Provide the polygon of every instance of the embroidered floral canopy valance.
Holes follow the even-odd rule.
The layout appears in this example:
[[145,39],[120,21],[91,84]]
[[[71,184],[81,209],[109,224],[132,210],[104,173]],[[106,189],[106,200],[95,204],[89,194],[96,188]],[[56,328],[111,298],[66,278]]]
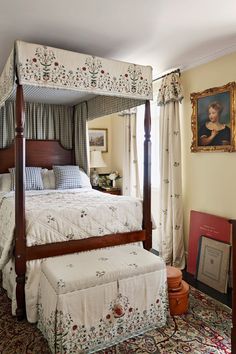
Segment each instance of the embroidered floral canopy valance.
[[14,49],[11,53],[0,79],[0,105],[1,107],[8,98],[13,99],[17,76],[20,84],[24,86],[24,92],[26,101],[34,101],[50,103],[73,104],[90,99],[98,95],[120,97],[129,99],[142,101],[152,99],[152,68],[149,66],[144,66],[96,57],[41,45],[33,44],[20,41],[16,41]]

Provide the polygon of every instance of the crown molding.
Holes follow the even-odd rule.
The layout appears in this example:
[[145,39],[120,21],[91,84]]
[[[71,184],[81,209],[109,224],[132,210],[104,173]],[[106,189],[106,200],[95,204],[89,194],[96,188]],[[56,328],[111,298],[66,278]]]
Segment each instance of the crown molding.
[[157,78],[160,76],[167,74],[172,71],[178,68],[179,68],[181,72],[184,72],[191,69],[210,62],[215,60],[226,55],[231,54],[236,51],[236,44],[233,45],[228,47],[217,51],[213,53],[199,58],[195,60],[190,63],[176,65],[176,66],[166,70],[162,72],[155,72],[155,76],[153,81],[156,81],[155,77]]
[[181,65],[179,67],[182,72],[194,68],[203,64],[205,64],[215,60],[226,55],[231,54],[234,52],[236,52],[236,44],[235,44],[231,46],[215,52],[211,54],[197,59],[189,64]]

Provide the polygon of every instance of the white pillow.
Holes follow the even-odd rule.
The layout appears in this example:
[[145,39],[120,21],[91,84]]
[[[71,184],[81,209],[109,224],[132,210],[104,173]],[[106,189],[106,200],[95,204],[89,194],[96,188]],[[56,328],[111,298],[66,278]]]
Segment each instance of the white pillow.
[[43,169],[42,177],[43,181],[44,189],[55,189],[55,176],[53,170],[51,170]]
[[0,174],[0,191],[4,191],[9,192],[11,189],[11,174],[9,173],[3,173],[5,174]]
[[[55,175],[53,170],[49,170],[45,169],[44,168],[42,176],[43,180],[44,189],[55,189]],[[81,187],[84,188],[92,188],[89,177],[88,176],[81,168],[80,170],[80,179]]]
[[81,169],[80,170],[81,186],[85,188],[92,188],[90,181],[90,179],[86,173]]

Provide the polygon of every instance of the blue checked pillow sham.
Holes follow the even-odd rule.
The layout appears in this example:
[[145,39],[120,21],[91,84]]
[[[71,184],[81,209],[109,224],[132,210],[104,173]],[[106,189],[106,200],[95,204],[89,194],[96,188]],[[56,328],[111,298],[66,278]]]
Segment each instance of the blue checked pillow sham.
[[81,182],[80,171],[78,166],[66,165],[68,166],[53,166],[53,170],[55,175],[55,185],[56,189],[67,189],[80,188],[82,187]]
[[[42,173],[42,168],[40,167],[25,167],[25,189],[28,190],[40,190],[44,189],[43,185],[42,176],[41,171]],[[15,190],[15,168],[10,168],[9,171],[11,175],[11,190]]]

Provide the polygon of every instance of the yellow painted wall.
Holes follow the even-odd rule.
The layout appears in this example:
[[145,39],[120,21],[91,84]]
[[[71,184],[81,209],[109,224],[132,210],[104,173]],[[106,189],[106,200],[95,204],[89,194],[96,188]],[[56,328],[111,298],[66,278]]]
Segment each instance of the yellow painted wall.
[[88,122],[88,129],[99,128],[104,128],[108,129],[108,152],[103,152],[102,155],[104,160],[107,165],[106,167],[97,169],[99,173],[108,173],[117,170],[123,176],[123,153],[124,143],[123,124],[124,118],[119,116],[118,114],[109,115],[104,117],[98,118]]
[[182,73],[182,81],[184,89],[184,95],[185,97],[181,106],[181,121],[182,143],[183,171],[183,186],[184,208],[184,225],[186,244],[188,240],[189,228],[189,217],[191,209],[200,211],[229,218],[236,218],[236,152],[231,153],[221,152],[205,152],[191,153],[190,148],[192,139],[191,124],[191,119],[192,109],[190,101],[190,93],[195,92],[199,92],[209,88],[223,86],[229,82],[236,81],[236,52],[208,63],[189,70]]
[[121,175],[123,175],[122,170],[123,172],[123,167],[124,147],[124,117],[117,114],[112,115],[112,170],[118,170]]
[[108,132],[108,152],[103,152],[102,155],[103,159],[107,166],[103,168],[99,168],[98,171],[100,173],[108,173],[111,171],[112,159],[112,127],[111,116],[108,116],[104,117],[98,118],[88,122],[88,129],[99,128],[104,129],[106,128]]

